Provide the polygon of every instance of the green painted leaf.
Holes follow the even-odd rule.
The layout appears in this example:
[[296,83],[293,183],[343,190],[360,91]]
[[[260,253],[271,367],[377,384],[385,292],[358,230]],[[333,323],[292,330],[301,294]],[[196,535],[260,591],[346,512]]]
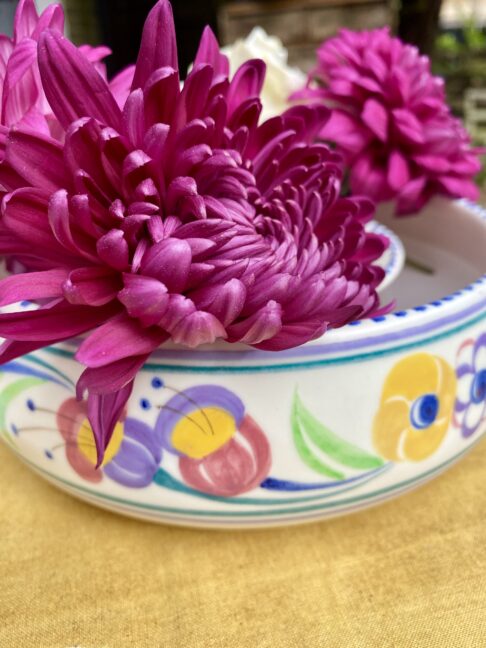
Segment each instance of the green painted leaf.
[[0,393],[0,430],[7,433],[6,426],[6,411],[10,401],[23,391],[44,382],[42,379],[36,378],[23,378],[12,383],[5,387]]
[[294,397],[293,412],[293,416],[305,435],[325,454],[341,465],[356,469],[366,470],[378,468],[384,464],[384,461],[379,457],[361,449],[357,446],[346,441],[339,437],[316,419],[306,408],[303,404],[297,392]]
[[337,480],[341,480],[345,478],[345,475],[324,463],[317,457],[316,457],[307,444],[301,430],[297,410],[297,394],[296,394],[292,408],[291,419],[291,424],[294,442],[299,455],[305,464],[317,472],[326,476]]

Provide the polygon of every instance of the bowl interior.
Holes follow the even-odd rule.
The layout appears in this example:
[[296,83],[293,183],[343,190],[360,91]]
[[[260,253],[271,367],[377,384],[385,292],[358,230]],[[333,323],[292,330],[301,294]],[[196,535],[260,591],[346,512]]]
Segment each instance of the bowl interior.
[[405,265],[397,279],[385,289],[382,295],[383,304],[393,299],[397,300],[397,309],[405,309],[436,300],[463,288],[476,280],[486,272],[486,211],[465,201],[452,201],[442,198],[436,198],[430,202],[418,216],[397,218],[393,216],[390,205],[378,209],[377,218],[400,237],[406,251]]

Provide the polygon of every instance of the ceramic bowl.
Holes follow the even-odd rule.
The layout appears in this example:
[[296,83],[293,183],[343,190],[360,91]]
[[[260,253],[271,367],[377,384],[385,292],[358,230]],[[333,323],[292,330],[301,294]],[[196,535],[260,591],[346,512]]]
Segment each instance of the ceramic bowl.
[[477,442],[486,429],[486,213],[478,206],[436,199],[419,218],[392,219],[382,212],[383,221],[398,232],[407,250],[407,265],[384,299],[393,292],[399,301],[393,314],[350,324],[300,348],[274,353],[221,344],[193,351],[171,346],[161,348],[139,374],[125,417],[118,423],[101,468],[94,468],[95,449],[84,404],[75,401],[74,384],[81,370],[72,358],[76,343],[61,344],[33,353],[3,367],[0,384],[1,435],[19,457],[50,482],[78,497],[111,510],[159,522],[206,527],[260,527],[308,521],[355,511],[397,495],[428,481],[460,458]]

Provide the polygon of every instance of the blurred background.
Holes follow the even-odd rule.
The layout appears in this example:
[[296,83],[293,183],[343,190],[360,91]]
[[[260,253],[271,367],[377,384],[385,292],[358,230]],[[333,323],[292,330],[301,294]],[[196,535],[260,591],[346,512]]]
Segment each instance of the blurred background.
[[[340,28],[367,29],[387,24],[406,41],[416,44],[422,52],[431,56],[435,72],[445,78],[450,103],[454,112],[465,119],[466,125],[477,142],[486,145],[486,0],[172,0],[178,37],[180,67],[183,72],[193,59],[202,29],[207,24],[211,25],[223,45],[247,35],[255,25],[260,25],[269,33],[279,36],[289,51],[289,62],[307,71],[314,62],[316,46]],[[144,19],[156,0],[64,0],[63,4],[67,15],[69,36],[77,43],[106,44],[115,52],[108,60],[108,73],[112,74],[135,60]],[[17,0],[0,0],[0,32],[10,33]],[[36,0],[39,10],[44,9],[51,0]]]

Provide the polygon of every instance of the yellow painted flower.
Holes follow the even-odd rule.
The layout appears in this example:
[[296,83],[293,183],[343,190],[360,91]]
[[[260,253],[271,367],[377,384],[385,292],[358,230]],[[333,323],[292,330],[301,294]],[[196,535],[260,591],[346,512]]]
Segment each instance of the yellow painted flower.
[[453,368],[442,358],[426,353],[416,353],[401,360],[392,368],[385,381],[378,410],[373,423],[373,444],[382,457],[392,461],[420,461],[432,455],[443,441],[451,421],[456,394],[456,377]]

